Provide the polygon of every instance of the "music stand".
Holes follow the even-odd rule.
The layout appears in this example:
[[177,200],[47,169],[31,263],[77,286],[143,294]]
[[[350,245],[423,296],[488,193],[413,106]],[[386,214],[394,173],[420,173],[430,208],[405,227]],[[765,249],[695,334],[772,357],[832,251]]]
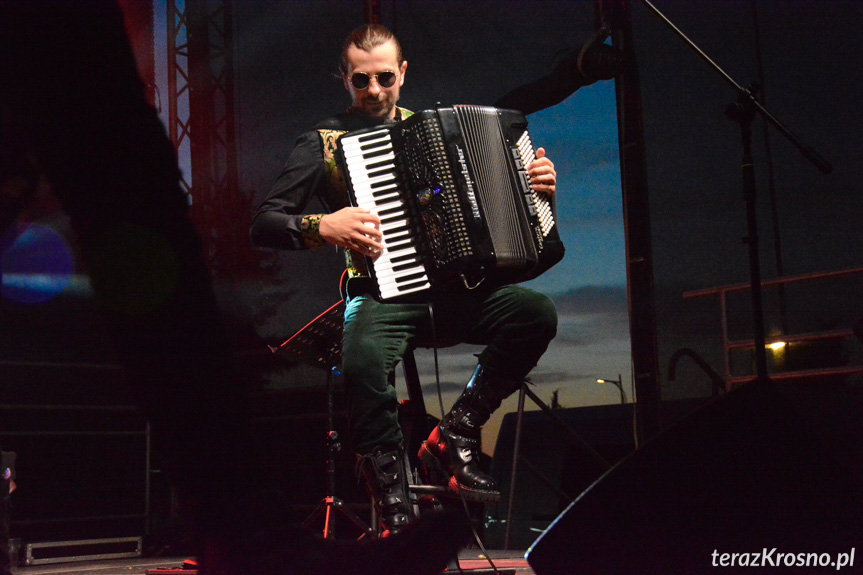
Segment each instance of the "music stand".
[[278,347],[268,346],[272,352],[291,361],[303,363],[324,369],[326,373],[327,411],[327,432],[326,436],[327,454],[326,477],[326,494],[318,506],[304,522],[303,526],[309,526],[323,514],[324,518],[323,537],[327,539],[334,536],[333,523],[333,512],[338,511],[364,533],[358,539],[368,536],[375,537],[374,531],[349,509],[341,499],[335,496],[335,455],[340,449],[338,434],[334,428],[333,377],[341,357],[341,345],[345,304],[341,299],[306,325]]

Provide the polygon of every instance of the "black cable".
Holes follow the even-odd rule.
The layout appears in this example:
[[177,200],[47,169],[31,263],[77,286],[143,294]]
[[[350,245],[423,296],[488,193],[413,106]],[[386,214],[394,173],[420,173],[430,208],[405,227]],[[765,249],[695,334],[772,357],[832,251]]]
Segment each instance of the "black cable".
[[[495,574],[499,575],[499,571],[497,569],[488,552],[482,543],[472,521],[471,522],[471,530],[475,540],[480,550],[493,570]],[[464,496],[461,489],[459,489],[459,496],[462,502],[466,514],[469,520],[471,519],[470,511],[467,504],[467,501]],[[461,568],[459,565],[459,570],[461,573]]]

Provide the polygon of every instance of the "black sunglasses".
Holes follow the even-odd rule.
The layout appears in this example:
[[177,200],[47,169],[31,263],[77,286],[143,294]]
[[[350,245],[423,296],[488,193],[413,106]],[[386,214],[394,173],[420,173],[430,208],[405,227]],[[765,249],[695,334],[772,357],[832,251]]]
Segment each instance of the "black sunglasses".
[[367,89],[370,84],[372,78],[376,78],[377,81],[381,88],[388,88],[394,86],[397,75],[396,72],[390,71],[385,71],[380,73],[371,75],[360,72],[354,73],[351,77],[350,81],[354,88],[361,90]]

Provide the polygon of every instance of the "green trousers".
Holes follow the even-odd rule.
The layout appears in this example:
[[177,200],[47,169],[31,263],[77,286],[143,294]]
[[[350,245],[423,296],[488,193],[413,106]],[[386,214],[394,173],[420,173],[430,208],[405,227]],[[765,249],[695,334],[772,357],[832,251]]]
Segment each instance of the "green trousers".
[[[377,449],[389,450],[403,444],[403,436],[398,421],[396,390],[389,383],[389,377],[409,346],[452,345],[458,343],[486,345],[478,357],[480,364],[506,376],[507,381],[522,380],[537,363],[556,333],[557,315],[554,305],[547,296],[519,286],[509,285],[497,288],[439,295],[431,304],[414,304],[381,303],[369,295],[356,295],[347,299],[344,323],[342,366],[349,412],[353,449],[360,454],[370,453]],[[465,383],[471,375],[466,372]]]

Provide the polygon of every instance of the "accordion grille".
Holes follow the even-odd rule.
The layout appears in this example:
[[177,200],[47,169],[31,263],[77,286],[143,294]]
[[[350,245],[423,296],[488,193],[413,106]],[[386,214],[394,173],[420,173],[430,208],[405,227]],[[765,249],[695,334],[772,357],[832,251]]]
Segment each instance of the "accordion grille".
[[422,236],[428,247],[428,253],[435,268],[442,268],[462,258],[473,255],[474,251],[470,241],[463,211],[460,206],[457,190],[446,154],[440,124],[437,118],[431,117],[404,130],[402,136],[405,142],[403,159],[406,165],[406,170],[414,190],[438,188],[437,197],[422,213]]

